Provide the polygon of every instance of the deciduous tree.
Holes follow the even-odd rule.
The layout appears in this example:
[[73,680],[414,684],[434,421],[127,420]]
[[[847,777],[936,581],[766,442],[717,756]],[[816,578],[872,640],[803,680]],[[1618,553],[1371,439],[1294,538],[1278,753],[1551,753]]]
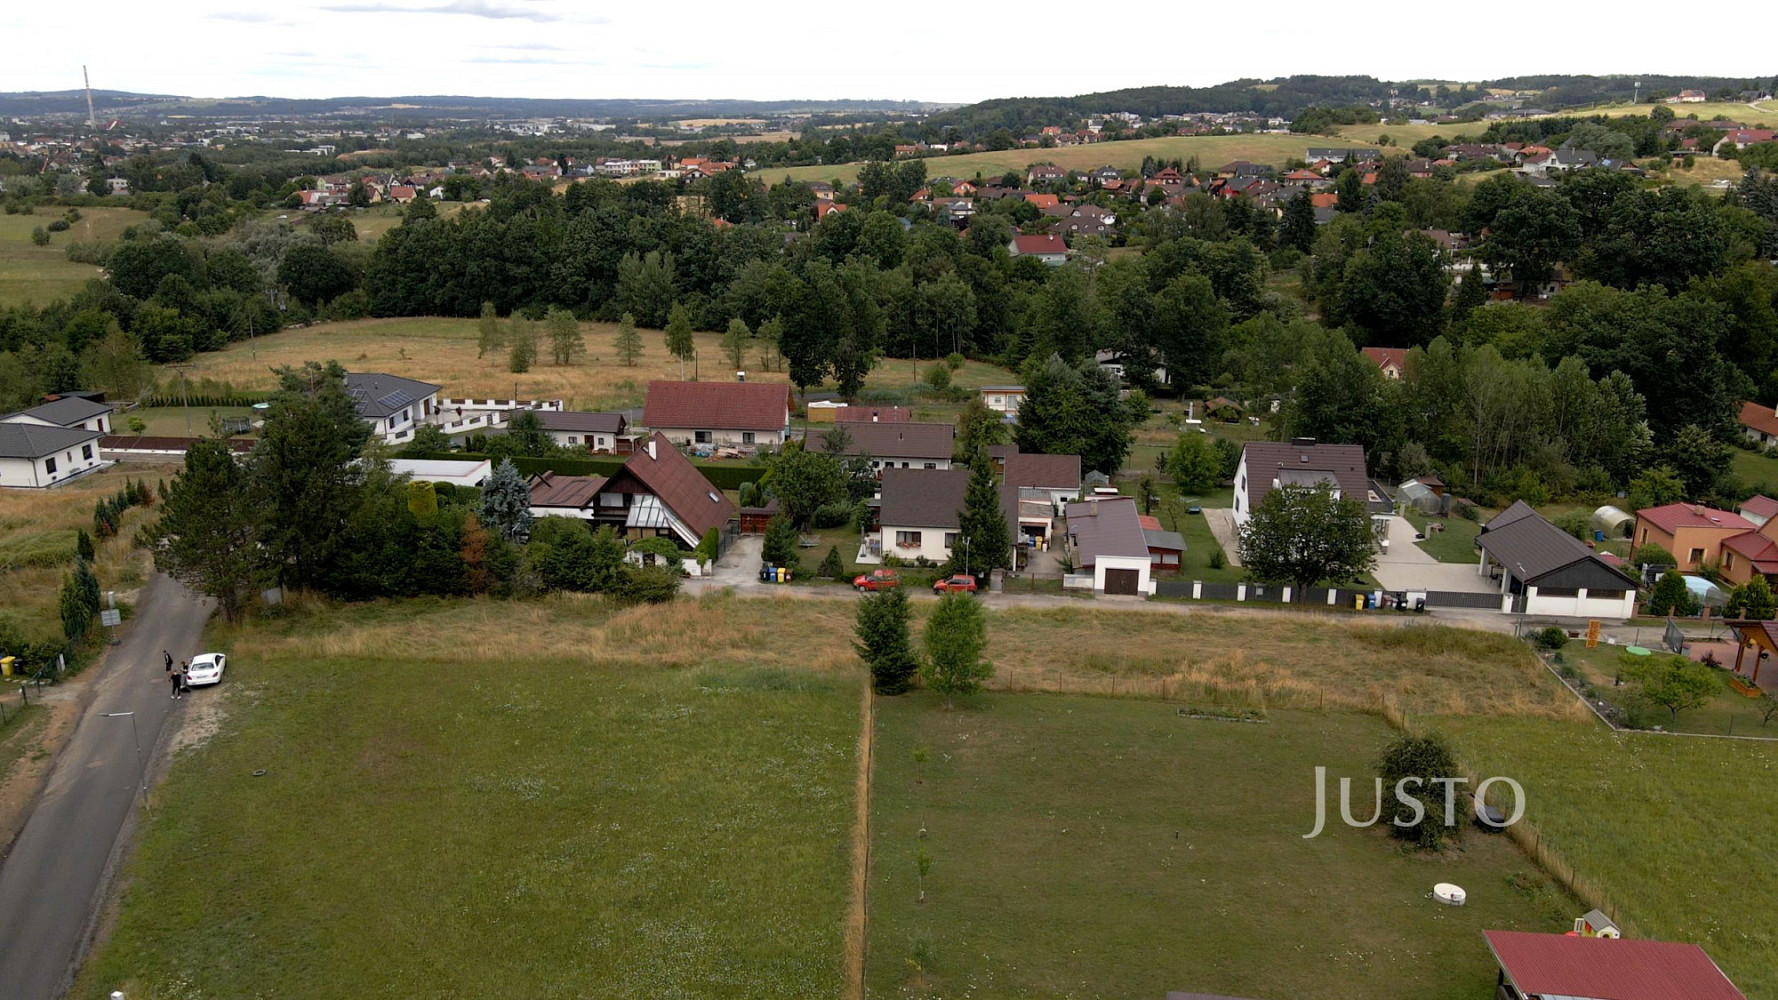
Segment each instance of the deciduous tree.
[[993,665],[982,657],[986,648],[986,623],[981,604],[971,595],[959,592],[949,592],[942,596],[927,622],[923,635],[927,658],[922,673],[926,687],[945,696],[949,708],[955,695],[968,695],[979,691],[983,680],[993,675]]
[[1368,571],[1375,565],[1375,540],[1364,500],[1350,497],[1337,497],[1325,484],[1316,486],[1276,485],[1264,495],[1240,530],[1238,545],[1241,563],[1257,581],[1293,584],[1299,599],[1305,589],[1323,581],[1346,582]]

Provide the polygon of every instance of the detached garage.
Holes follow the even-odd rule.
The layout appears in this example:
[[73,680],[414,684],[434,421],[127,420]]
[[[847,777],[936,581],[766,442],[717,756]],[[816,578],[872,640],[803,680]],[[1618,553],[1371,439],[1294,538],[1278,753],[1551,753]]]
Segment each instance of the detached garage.
[[1110,595],[1150,597],[1156,591],[1151,576],[1152,560],[1134,498],[1117,497],[1076,501],[1066,507],[1068,538],[1079,572],[1092,574],[1094,591]]

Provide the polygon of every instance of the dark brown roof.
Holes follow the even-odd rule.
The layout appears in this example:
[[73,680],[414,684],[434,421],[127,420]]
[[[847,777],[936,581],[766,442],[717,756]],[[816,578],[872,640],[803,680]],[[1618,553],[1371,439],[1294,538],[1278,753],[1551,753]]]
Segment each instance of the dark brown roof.
[[726,523],[735,513],[734,506],[662,433],[656,432],[638,448],[624,464],[622,472],[627,473],[661,500],[676,517],[700,537],[710,529]]
[[543,429],[547,431],[565,432],[622,434],[627,426],[623,413],[576,411],[539,411],[538,415]]
[[880,523],[887,527],[957,528],[960,524],[960,512],[964,506],[970,472],[965,468],[945,470],[907,469],[885,469],[882,474]]
[[911,420],[912,412],[909,408],[894,406],[875,407],[867,406],[842,406],[834,409],[835,422],[879,422],[883,423],[900,422],[904,423]]
[[939,423],[851,423],[843,426],[849,442],[843,454],[850,456],[866,454],[875,458],[898,458],[928,460],[948,460],[952,456],[955,438],[954,425]]
[[609,480],[603,476],[568,476],[545,472],[534,476],[529,480],[530,502],[533,507],[566,507],[579,508],[593,505],[599,492]]
[[1359,445],[1333,444],[1296,444],[1288,442],[1249,442],[1244,447],[1249,511],[1257,507],[1284,470],[1326,473],[1339,485],[1341,497],[1368,502],[1369,484],[1364,453]]
[[1149,553],[1146,536],[1141,526],[1135,500],[1132,496],[1101,499],[1091,499],[1069,504],[1067,510],[1068,532],[1073,540],[1080,566],[1094,566],[1098,556],[1146,557]]
[[1534,586],[1581,586],[1600,589],[1634,589],[1635,582],[1616,569],[1597,559],[1594,551],[1570,534],[1549,522],[1520,500],[1484,525],[1477,539],[1478,546],[1521,581]]
[[787,425],[790,398],[790,388],[784,384],[763,383],[651,381],[648,386],[642,424],[651,429],[686,429],[780,431]]
[[1051,455],[1017,452],[1005,456],[1005,482],[1012,486],[1078,490],[1082,482],[1081,459],[1079,455]]

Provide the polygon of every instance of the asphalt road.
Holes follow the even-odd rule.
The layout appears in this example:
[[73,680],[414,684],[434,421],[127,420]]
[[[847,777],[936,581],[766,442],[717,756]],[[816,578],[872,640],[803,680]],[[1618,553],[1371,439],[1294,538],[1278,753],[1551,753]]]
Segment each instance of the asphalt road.
[[[177,661],[193,656],[212,605],[157,573],[143,590],[131,622],[122,629],[121,644],[112,649],[82,717],[52,769],[45,788],[0,868],[0,994],[20,1000],[56,1000],[66,991],[102,904],[114,849],[133,810],[140,807],[138,788],[173,707],[161,653],[169,649]],[[116,712],[135,712],[133,718],[106,718]]]

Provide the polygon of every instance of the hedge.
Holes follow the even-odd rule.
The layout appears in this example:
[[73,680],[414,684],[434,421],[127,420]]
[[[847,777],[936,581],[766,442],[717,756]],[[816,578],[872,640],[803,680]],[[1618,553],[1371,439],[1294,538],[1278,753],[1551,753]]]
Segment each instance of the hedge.
[[254,404],[267,401],[272,396],[270,392],[243,392],[232,393],[194,393],[184,396],[176,392],[151,394],[142,399],[140,405],[147,408],[157,408],[180,407],[184,405],[207,407],[249,407]]
[[[626,460],[620,457],[578,457],[562,456],[541,458],[521,456],[512,459],[521,476],[529,477],[546,471],[561,475],[586,476],[613,476]],[[764,476],[766,469],[760,466],[702,465],[694,461],[694,465],[717,490],[739,490],[743,482],[756,482]],[[420,453],[402,452],[399,457],[426,460],[480,461],[491,457],[484,454],[461,452],[436,452]]]

